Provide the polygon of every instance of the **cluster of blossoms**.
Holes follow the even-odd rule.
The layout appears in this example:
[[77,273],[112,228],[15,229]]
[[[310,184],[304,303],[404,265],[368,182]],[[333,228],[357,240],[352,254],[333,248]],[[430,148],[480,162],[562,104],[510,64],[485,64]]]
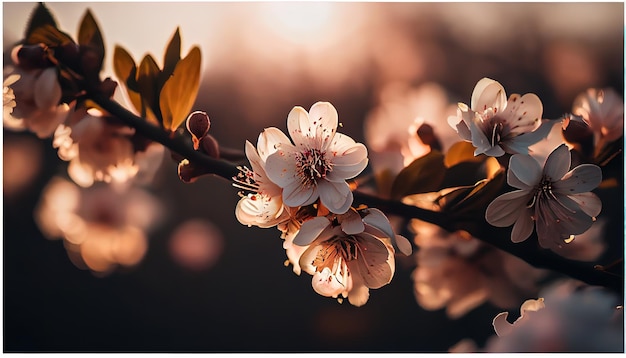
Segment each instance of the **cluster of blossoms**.
[[250,142],[246,143],[245,151],[252,169],[242,168],[240,173],[235,179],[235,186],[244,190],[235,211],[237,219],[244,225],[266,228],[276,226],[281,230],[288,258],[298,275],[302,269],[313,276],[313,289],[323,296],[347,298],[352,305],[361,306],[367,302],[370,288],[376,289],[390,282],[395,270],[394,254],[397,248],[406,255],[411,253],[411,245],[404,237],[395,234],[387,218],[380,210],[365,208],[352,208],[353,194],[346,180],[359,175],[368,164],[367,147],[336,131],[338,126],[338,115],[336,109],[329,102],[319,102],[314,104],[308,112],[301,107],[294,107],[288,116],[287,127],[293,142],[278,128],[266,128],[259,136],[256,148]]

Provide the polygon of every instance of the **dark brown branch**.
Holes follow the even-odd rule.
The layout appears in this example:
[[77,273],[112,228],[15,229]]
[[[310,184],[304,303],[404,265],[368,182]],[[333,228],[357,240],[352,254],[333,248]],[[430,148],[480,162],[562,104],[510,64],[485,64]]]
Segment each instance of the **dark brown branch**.
[[[453,222],[446,213],[432,211],[354,191],[355,204],[365,204],[371,207],[375,207],[388,214],[400,216],[409,219],[414,218],[437,225],[448,231],[465,230],[478,239],[499,249],[507,252],[538,268],[543,268],[558,272],[592,285],[604,286],[618,293],[623,296],[623,278],[594,268],[594,264],[569,260],[557,255],[550,251],[538,247],[536,234],[524,242],[515,244],[510,241],[510,228],[499,228],[491,226],[483,220]],[[182,136],[172,135],[140,118],[131,113],[116,102],[103,96],[93,95],[92,100],[109,112],[122,120],[129,126],[135,128],[138,133],[161,144],[192,162],[210,169],[210,173],[229,180],[239,172],[236,165],[230,162],[209,157],[203,153],[195,150]]]

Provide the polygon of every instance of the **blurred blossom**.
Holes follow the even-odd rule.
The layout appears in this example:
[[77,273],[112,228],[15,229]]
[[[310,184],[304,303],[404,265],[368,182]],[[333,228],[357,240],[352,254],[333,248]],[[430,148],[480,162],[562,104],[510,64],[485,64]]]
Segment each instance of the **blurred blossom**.
[[52,135],[57,126],[65,120],[69,112],[69,107],[66,103],[59,104],[61,97],[61,88],[57,78],[57,70],[51,67],[44,69],[22,69],[16,66],[4,81],[5,102],[9,93],[13,94],[14,102],[8,102],[9,106],[15,103],[11,115],[4,115],[3,120],[5,128],[13,130],[28,130],[34,133],[40,138],[46,138]]
[[11,116],[16,104],[15,99],[15,95],[13,90],[10,86],[19,80],[20,76],[16,74],[12,74],[5,78],[3,82],[3,118],[6,118],[5,121],[13,122],[18,121]]
[[521,154],[513,155],[510,159],[507,178],[508,184],[517,190],[500,195],[487,207],[485,218],[491,225],[502,227],[513,226],[511,240],[516,243],[526,240],[536,227],[539,244],[543,247],[557,252],[571,240],[571,235],[581,234],[590,228],[596,217],[600,213],[602,206],[600,199],[591,191],[599,185],[602,179],[602,172],[598,166],[591,164],[582,164],[570,170],[571,155],[567,146],[563,143],[549,155],[542,167],[533,157]]
[[3,143],[3,190],[5,199],[16,195],[20,193],[30,185],[39,173],[42,167],[43,153],[42,142],[32,137],[22,136],[17,137],[5,135]]
[[581,116],[585,122],[594,133],[594,139],[597,149],[600,149],[607,144],[616,140],[623,136],[624,128],[624,100],[611,88],[602,89],[590,88],[586,92],[579,94],[574,101],[573,106],[572,113]]
[[217,262],[223,250],[224,240],[222,234],[218,228],[210,222],[197,219],[192,220],[188,220],[179,225],[171,235],[169,243],[170,252],[174,261],[183,267],[191,270],[198,271],[206,270],[214,266]]
[[543,105],[540,99],[534,94],[530,93],[523,96],[512,94],[507,101],[506,93],[503,86],[498,82],[488,78],[483,78],[476,85],[472,93],[470,107],[463,103],[459,103],[457,115],[448,117],[449,124],[456,129],[461,138],[472,143],[476,149],[474,155],[484,154],[495,157],[500,157],[506,153],[513,154],[518,153],[527,154],[529,146],[539,141],[547,136],[555,122],[542,122]]
[[[505,331],[487,341],[485,352],[492,352],[624,352],[623,308],[618,308],[620,301],[614,294],[598,287],[583,286],[572,281],[566,281],[556,285],[551,286],[540,295],[543,302],[536,307],[529,307],[527,303],[522,306],[522,316],[513,326],[499,320],[506,317],[506,313],[499,314],[494,321],[498,333],[505,327]],[[525,306],[536,309],[525,310]],[[532,303],[538,301],[528,300]]]
[[126,188],[126,190],[117,190],[109,185],[99,185],[84,189],[66,180],[57,177],[52,179],[44,190],[42,197],[35,211],[36,222],[44,235],[50,239],[63,238],[71,260],[80,267],[104,274],[110,273],[116,266],[133,266],[140,262],[147,250],[147,241],[146,232],[163,217],[164,213],[160,203],[154,196],[138,188]]
[[130,138],[135,130],[131,128],[109,122],[100,112],[94,109],[76,111],[67,125],[59,125],[54,134],[53,146],[58,149],[58,154],[61,159],[69,161],[68,174],[76,183],[84,187],[88,187],[98,181],[123,183],[134,177],[139,170],[134,158],[135,150]]
[[538,291],[538,282],[546,275],[547,271],[537,269],[514,256],[483,243],[464,232],[449,233],[438,226],[417,220],[411,220],[411,228],[416,234],[414,241],[418,248],[415,258],[417,266],[413,273],[414,291],[417,300],[421,307],[428,310],[446,309],[448,317],[456,319],[486,302],[502,308],[513,308],[522,298]]
[[458,138],[456,132],[445,123],[445,119],[454,112],[444,89],[436,83],[426,83],[416,87],[410,87],[403,83],[389,83],[381,89],[378,98],[379,104],[369,112],[365,120],[364,127],[365,140],[368,146],[370,161],[376,175],[379,176],[386,172],[391,175],[395,175],[417,158],[423,156],[431,150],[430,146],[422,142],[417,133],[424,123],[428,125],[434,130],[434,135],[441,145],[440,150],[446,151]]

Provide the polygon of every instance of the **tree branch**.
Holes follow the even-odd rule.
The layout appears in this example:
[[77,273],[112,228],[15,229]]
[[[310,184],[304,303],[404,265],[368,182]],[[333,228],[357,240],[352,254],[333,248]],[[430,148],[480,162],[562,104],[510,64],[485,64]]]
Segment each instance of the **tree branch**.
[[[490,245],[513,255],[538,268],[543,268],[561,273],[591,285],[603,286],[616,292],[623,296],[623,289],[624,281],[622,277],[594,268],[594,264],[590,263],[568,260],[550,251],[538,247],[535,233],[527,240],[521,243],[512,243],[508,238],[510,234],[510,228],[500,228],[491,226],[485,221],[460,221],[454,222],[449,214],[428,210],[394,201],[373,196],[356,190],[353,197],[358,204],[363,204],[380,209],[385,213],[400,216],[407,219],[417,219],[437,225],[450,232],[464,230],[468,232],[474,237]],[[210,173],[228,180],[232,179],[238,172],[237,166],[230,162],[209,157],[203,153],[195,150],[183,137],[174,133],[170,134],[158,127],[133,114],[116,102],[104,96],[96,94],[91,96],[92,100],[104,109],[121,120],[147,138],[157,142],[186,158],[191,162],[209,169]]]

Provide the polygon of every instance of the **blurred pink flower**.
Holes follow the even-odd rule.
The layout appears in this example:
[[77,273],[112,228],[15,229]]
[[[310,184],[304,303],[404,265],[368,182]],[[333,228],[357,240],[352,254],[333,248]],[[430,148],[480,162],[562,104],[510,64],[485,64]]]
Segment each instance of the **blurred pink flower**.
[[415,258],[417,265],[412,276],[414,283],[414,294],[421,307],[428,310],[446,309],[446,314],[453,319],[458,319],[485,302],[489,302],[498,307],[511,308],[518,304],[520,299],[528,295],[537,293],[539,280],[546,275],[547,271],[537,269],[514,256],[491,247],[463,232],[450,233],[435,225],[417,220],[411,220],[411,228],[416,234],[414,241],[418,248]]
[[103,274],[109,273],[117,266],[133,266],[140,262],[147,250],[147,240],[146,233],[164,214],[160,202],[148,193],[137,188],[126,188],[126,190],[117,190],[109,185],[100,185],[87,188],[81,188],[66,180],[54,177],[44,190],[42,197],[35,211],[36,222],[44,235],[50,239],[62,238],[72,261],[78,266]]
[[294,144],[284,138],[269,143],[277,148],[276,152],[267,157],[266,170],[269,179],[283,189],[282,197],[286,206],[295,207],[312,204],[319,198],[324,206],[334,213],[344,213],[350,208],[354,195],[345,180],[355,177],[363,171],[368,163],[366,147],[347,136],[336,132],[338,124],[337,110],[329,102],[317,102],[310,108],[310,113],[298,106],[293,108],[287,119],[287,126]]
[[540,294],[543,299],[526,301],[521,307],[522,315],[513,325],[506,322],[507,313],[501,313],[494,320],[494,327],[498,335],[488,340],[485,352],[578,352],[623,352],[624,333],[623,326],[623,309],[618,298],[613,294],[598,287],[588,287],[569,280],[550,287]]
[[457,115],[448,118],[449,123],[458,133],[463,140],[471,141],[476,149],[473,155],[485,154],[489,156],[499,157],[507,153],[513,154],[520,153],[527,154],[529,146],[546,137],[555,122],[541,122],[543,107],[541,100],[534,94],[530,93],[520,97],[520,94],[512,94],[507,101],[505,91],[502,85],[498,82],[488,78],[483,78],[476,85],[471,96],[471,107],[459,102]]
[[585,92],[578,95],[574,101],[572,113],[581,116],[593,132],[596,146],[600,148],[609,143],[614,141],[623,136],[624,128],[624,102],[614,90],[610,88],[602,89],[590,88]]
[[486,220],[493,226],[506,227],[514,224],[511,236],[512,242],[522,242],[528,238],[536,227],[540,246],[558,251],[570,236],[580,234],[588,230],[601,210],[602,204],[598,197],[590,192],[600,184],[602,177],[601,168],[591,164],[582,164],[570,171],[571,156],[567,146],[563,143],[549,155],[542,169],[537,161],[530,156],[518,154],[511,157],[507,177],[508,184],[518,190],[501,195],[488,206],[485,215]]

